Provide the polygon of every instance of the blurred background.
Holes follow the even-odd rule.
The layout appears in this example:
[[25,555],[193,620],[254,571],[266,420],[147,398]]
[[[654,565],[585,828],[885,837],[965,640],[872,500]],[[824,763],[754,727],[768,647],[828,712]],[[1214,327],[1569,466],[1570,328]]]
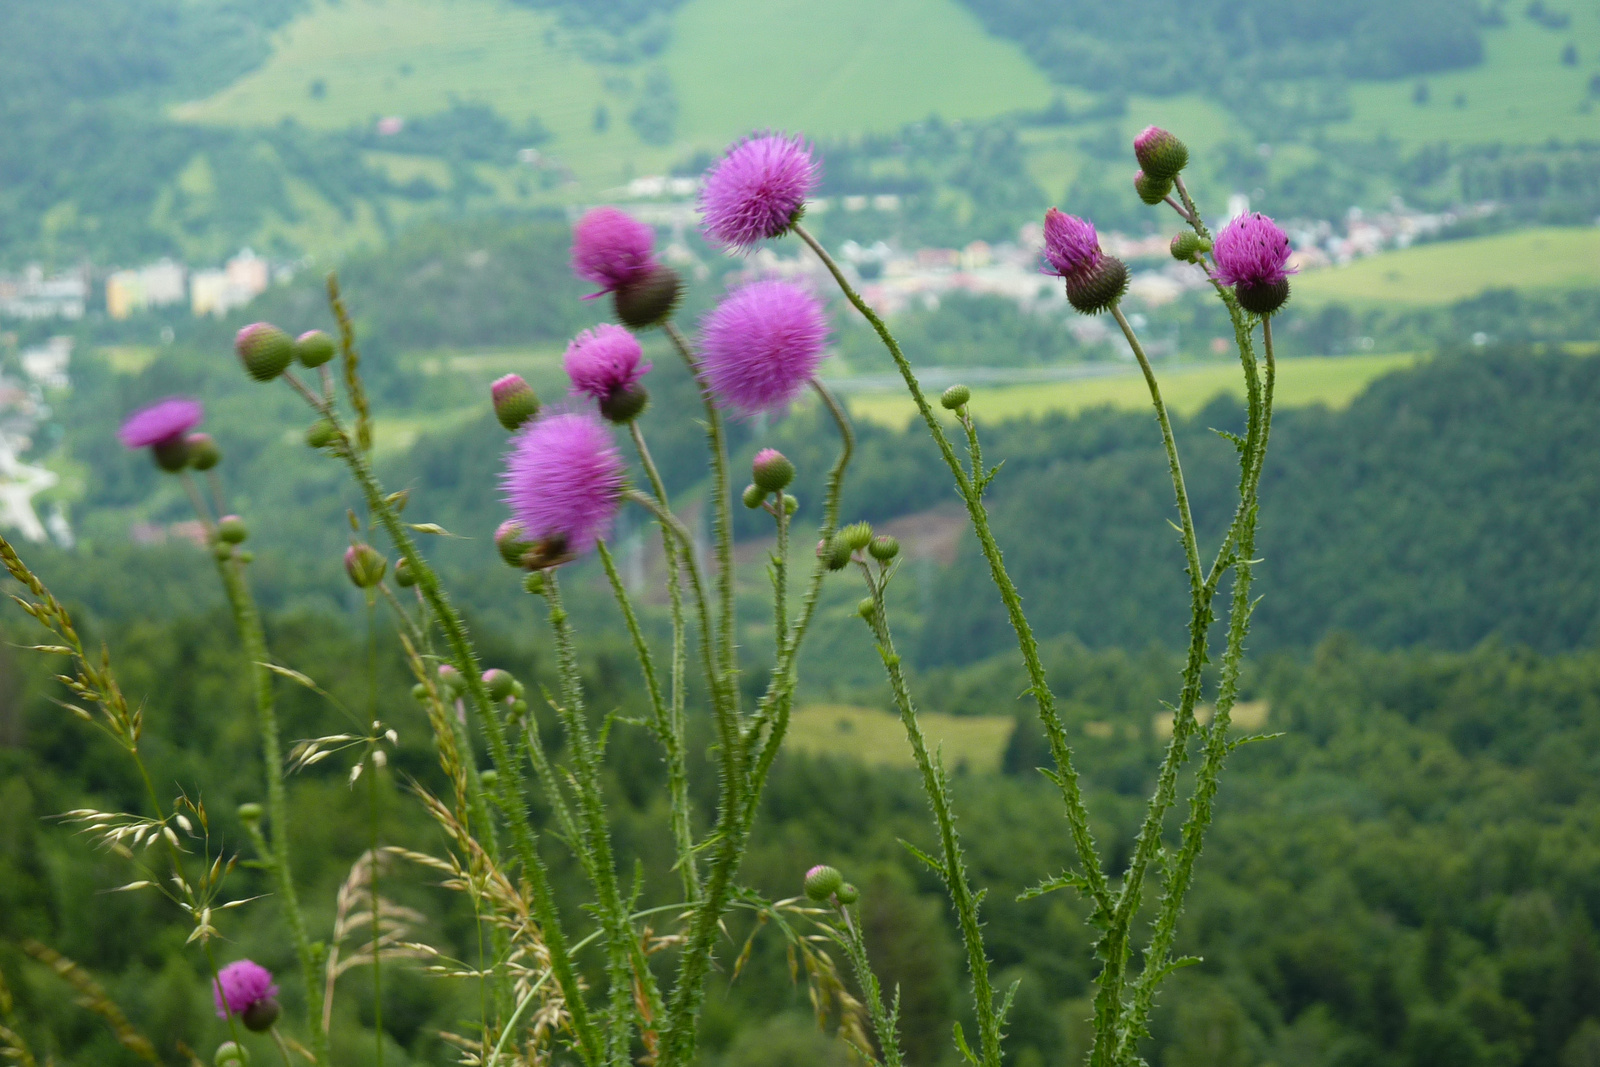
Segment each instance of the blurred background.
[[[487,383],[515,371],[555,401],[567,338],[609,315],[566,266],[571,222],[588,207],[614,203],[656,226],[660,253],[689,279],[686,328],[732,283],[762,275],[811,278],[835,303],[833,347],[823,372],[856,416],[862,444],[844,510],[900,537],[907,563],[891,594],[899,639],[956,782],[1002,981],[1021,980],[1010,1032],[1016,1065],[1082,1058],[1092,935],[1076,899],[1015,897],[1068,861],[1065,835],[1009,629],[939,459],[874,336],[790,240],[730,259],[699,236],[697,178],[732,139],[761,128],[806,134],[824,170],[807,222],[886,316],[930,387],[967,382],[989,455],[1006,463],[990,494],[996,529],[1047,651],[1111,861],[1126,855],[1170,720],[1187,603],[1161,448],[1132,355],[1102,320],[1076,316],[1038,266],[1042,213],[1052,205],[1089,218],[1134,274],[1127,303],[1176,411],[1201,533],[1214,544],[1227,523],[1233,448],[1213,432],[1243,425],[1242,390],[1226,317],[1196,271],[1166,253],[1176,218],[1133,195],[1133,134],[1158,122],[1190,145],[1187,185],[1214,226],[1249,209],[1273,215],[1292,236],[1299,273],[1277,326],[1280,402],[1263,490],[1257,610],[1240,732],[1279,735],[1235,754],[1182,946],[1203,960],[1174,979],[1144,1055],[1159,1067],[1600,1067],[1600,545],[1600,4],[1593,0],[870,0],[11,0],[0,8],[0,529],[110,648],[146,713],[153,763],[223,813],[260,792],[238,660],[198,528],[179,487],[114,439],[123,413],[173,392],[205,400],[231,507],[246,517],[277,658],[352,700],[364,699],[365,610],[339,568],[355,495],[333,463],[302,444],[308,413],[287,391],[249,384],[230,349],[245,322],[331,330],[322,279],[337,268],[358,329],[385,483],[413,490],[408,518],[450,530],[432,546],[493,663],[539,679],[551,668],[536,607],[486,542],[504,515],[495,482],[505,438],[487,406]],[[168,1057],[217,1037],[198,963],[155,902],[98,895],[127,878],[48,817],[72,807],[138,803],[110,747],[63,713],[25,616],[9,611],[0,627],[0,969],[33,1041],[71,1064],[135,1062],[15,946],[37,937],[89,966]],[[948,1023],[963,1011],[966,975],[938,883],[897,844],[931,835],[851,582],[831,584],[803,670],[801,706],[743,877],[764,894],[790,896],[810,862],[834,862],[863,887],[870,941],[901,992],[911,1062],[956,1064]],[[717,978],[702,1055],[727,1067],[849,1062],[767,940],[736,984]],[[652,407],[642,420],[679,510],[704,529],[705,474],[691,382],[653,336]],[[365,833],[336,768],[297,781],[308,899],[322,922]],[[385,984],[392,1063],[447,1062],[439,1035],[473,1010],[473,996],[414,969]],[[636,708],[640,687],[602,575],[587,563],[571,569],[597,707]],[[618,731],[611,749],[623,853],[663,865],[660,760],[639,731]],[[796,460],[802,520],[813,523],[836,437],[804,404],[785,418],[734,423],[736,467],[767,444]],[[743,654],[754,686],[770,664],[764,524],[739,515]],[[379,670],[403,773],[429,779],[428,737],[398,657]],[[652,626],[662,625],[660,543],[637,517],[623,517],[612,543]],[[471,916],[411,871],[408,898],[439,918],[419,936],[466,954]],[[226,930],[234,953],[283,968],[290,957],[268,907]],[[436,848],[400,776],[389,782],[388,841]],[[339,1001],[343,1064],[367,1062],[371,1014],[355,992]],[[290,738],[330,732],[328,705],[286,688]],[[553,843],[548,852],[576,915],[584,884]]]

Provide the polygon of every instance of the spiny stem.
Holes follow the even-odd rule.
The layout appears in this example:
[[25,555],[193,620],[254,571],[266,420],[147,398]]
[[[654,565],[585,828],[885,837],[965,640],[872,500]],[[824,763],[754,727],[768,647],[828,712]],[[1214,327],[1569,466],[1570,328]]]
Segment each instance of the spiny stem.
[[839,909],[845,930],[844,936],[840,939],[848,955],[866,1002],[866,1006],[883,1053],[885,1067],[901,1067],[903,1060],[897,1029],[897,1010],[891,1011],[884,1007],[880,983],[870,964],[865,943],[859,925],[853,921],[848,905],[839,904]]
[[[379,857],[379,807],[377,743],[375,738],[367,753],[369,825],[369,903],[371,914],[372,965],[375,1054],[375,1067],[383,1067],[382,987],[381,980],[381,911]],[[368,695],[368,729],[375,731],[377,723],[377,646],[375,598],[369,588],[366,595],[368,640],[367,671]]]
[[1021,607],[1021,598],[1004,565],[1001,552],[990,529],[986,508],[964,469],[904,354],[888,328],[848,281],[827,251],[802,225],[796,224],[793,231],[809,246],[827,268],[848,300],[871,324],[893,360],[956,483],[1016,636],[1030,682],[1029,689],[1035,700],[1057,770],[1055,777],[1065,804],[1071,835],[1090,895],[1099,913],[1108,914],[1113,902],[1104,870],[1098,857],[1070,746],[1038,653],[1037,641]]

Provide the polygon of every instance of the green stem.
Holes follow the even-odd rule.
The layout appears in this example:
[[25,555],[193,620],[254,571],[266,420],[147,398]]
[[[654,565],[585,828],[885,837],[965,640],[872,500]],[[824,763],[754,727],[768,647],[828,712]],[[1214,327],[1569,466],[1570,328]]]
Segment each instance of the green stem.
[[885,1067],[901,1067],[903,1060],[897,1029],[898,1007],[898,993],[893,1011],[884,1007],[880,983],[870,964],[865,943],[859,924],[853,919],[848,905],[840,904],[839,908],[846,934],[838,939],[843,945],[855,971],[884,1059]]
[[1021,598],[1004,565],[1001,551],[993,536],[982,499],[964,469],[903,352],[882,320],[853,288],[827,251],[802,225],[792,227],[825,265],[848,300],[870,323],[891,356],[956,483],[1016,636],[1030,682],[1029,690],[1034,697],[1057,770],[1053,777],[1062,793],[1071,834],[1090,896],[1099,914],[1108,915],[1112,904],[1111,892],[1096,849],[1078,777],[1053,692],[1049,688],[1033,631],[1023,612]]
[[889,626],[885,598],[886,580],[874,581],[869,565],[862,564],[875,607],[870,624],[877,641],[877,648],[889,678],[894,699],[923,782],[924,791],[935,816],[943,859],[940,873],[955,908],[968,957],[984,1067],[1000,1067],[1002,1056],[1000,1023],[996,1014],[979,911],[979,902],[969,882],[951,800],[949,783],[939,759],[930,755]]
[[[383,1067],[382,991],[380,961],[381,937],[381,907],[379,861],[379,807],[377,742],[375,738],[367,754],[369,822],[369,902],[371,917],[373,1000],[376,1067]],[[374,596],[369,588],[367,592],[367,614],[368,636],[367,675],[369,696],[368,709],[369,730],[377,731],[377,640]]]

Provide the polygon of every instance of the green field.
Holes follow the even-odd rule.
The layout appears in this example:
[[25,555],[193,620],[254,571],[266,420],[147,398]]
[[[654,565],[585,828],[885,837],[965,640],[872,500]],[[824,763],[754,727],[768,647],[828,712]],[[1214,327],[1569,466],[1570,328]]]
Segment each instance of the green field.
[[[787,740],[794,749],[808,754],[856,759],[871,765],[911,769],[916,766],[899,717],[886,711],[845,705],[809,705],[794,710]],[[962,769],[979,773],[997,772],[1015,721],[1007,716],[958,716],[925,712],[918,715],[930,749],[941,745],[946,769],[956,774]]]
[[[971,407],[979,419],[998,420],[1040,416],[1057,412],[1073,414],[1086,409],[1106,406],[1126,410],[1147,410],[1151,402],[1143,378],[1131,367],[1124,375],[1075,381],[974,387]],[[1412,364],[1417,356],[1403,353],[1326,358],[1288,358],[1279,360],[1277,403],[1283,407],[1323,404],[1336,408],[1346,405],[1374,378]],[[1190,415],[1221,393],[1244,397],[1244,387],[1239,367],[1231,362],[1157,369],[1164,401],[1172,411]],[[898,393],[851,395],[847,403],[854,418],[901,429],[918,416],[910,398]]]
[[1427,244],[1359,260],[1349,265],[1307,273],[1292,282],[1295,301],[1306,303],[1331,302],[1442,305],[1473,297],[1493,287],[1530,290],[1574,288],[1600,285],[1600,227],[1542,228],[1461,241]]

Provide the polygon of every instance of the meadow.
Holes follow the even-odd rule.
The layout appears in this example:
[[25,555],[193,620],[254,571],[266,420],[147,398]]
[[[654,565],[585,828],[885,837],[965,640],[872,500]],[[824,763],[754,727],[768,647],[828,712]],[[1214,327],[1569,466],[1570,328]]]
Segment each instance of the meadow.
[[[789,743],[795,751],[811,756],[827,756],[854,760],[870,766],[910,770],[917,766],[906,742],[904,728],[898,716],[878,708],[831,704],[815,704],[796,708],[791,721]],[[960,716],[919,710],[918,717],[931,747],[941,747],[945,763],[954,773],[994,773],[1000,769],[1001,759],[1017,720],[1005,715]]]

